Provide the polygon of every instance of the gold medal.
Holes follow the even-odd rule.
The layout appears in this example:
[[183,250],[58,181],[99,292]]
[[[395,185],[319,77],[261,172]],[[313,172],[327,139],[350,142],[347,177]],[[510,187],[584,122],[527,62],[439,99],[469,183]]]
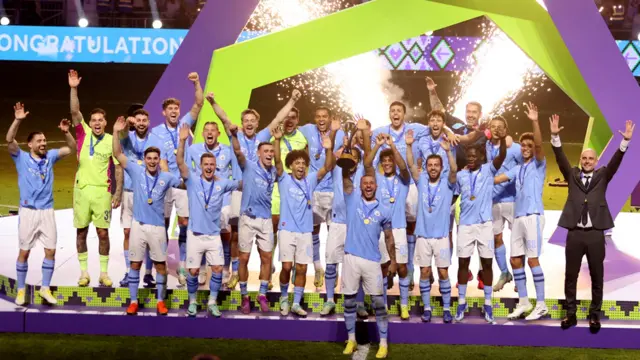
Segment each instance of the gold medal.
[[395,198],[394,197],[390,197],[389,200],[390,203],[394,203],[395,202]]
[[140,165],[142,165],[143,161],[141,160],[137,160],[137,164]]
[[45,175],[43,174],[40,175],[40,176],[43,181],[45,179]]
[[370,222],[371,221],[367,218],[368,219],[364,219],[364,224],[367,224],[367,226]]
[[315,159],[320,159],[320,154],[316,154],[315,157]]
[[432,213],[432,209],[430,206],[428,209],[429,213]]
[[152,204],[153,202],[152,198],[148,198],[147,202],[149,203],[147,204]]
[[470,198],[470,200],[474,201],[476,198],[473,194]]
[[174,149],[173,153],[174,151],[174,154],[177,154],[177,149]]
[[208,208],[208,204],[205,204],[204,207],[206,211]]

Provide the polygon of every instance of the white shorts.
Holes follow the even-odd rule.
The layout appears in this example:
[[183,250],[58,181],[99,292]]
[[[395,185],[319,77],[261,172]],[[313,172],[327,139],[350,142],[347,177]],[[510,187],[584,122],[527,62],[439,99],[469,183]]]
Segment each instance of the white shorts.
[[224,252],[221,239],[219,235],[206,235],[202,234],[196,235],[190,229],[187,233],[187,261],[186,265],[188,269],[199,269],[201,266],[202,256],[205,255],[207,265],[212,266],[217,265],[224,266]]
[[347,228],[346,224],[336,223],[334,222],[329,226],[327,240],[326,249],[326,264],[335,264],[342,263],[345,255],[344,250],[345,241],[346,241]]
[[414,260],[414,264],[420,267],[431,267],[433,257],[435,257],[435,264],[437,268],[448,268],[451,264],[451,251],[448,237],[440,238],[430,238],[430,239],[418,237],[416,242],[416,246]]
[[148,246],[151,259],[155,262],[165,262],[167,257],[166,248],[166,231],[164,226],[159,226],[140,223],[134,219],[132,223],[129,244],[129,260],[133,262],[140,262],[144,260],[147,247]]
[[[392,229],[395,244],[395,248],[396,264],[408,264],[408,244],[406,234],[406,229]],[[381,260],[380,264],[387,263],[390,259],[387,249],[386,245],[384,232],[382,232],[379,241],[379,250],[381,254]]]
[[273,224],[272,219],[252,218],[246,215],[241,215],[239,221],[238,237],[239,251],[246,253],[250,253],[252,248],[254,237],[259,249],[266,252],[272,252],[274,247]]
[[125,229],[129,229],[132,227],[133,215],[133,192],[129,191],[123,191],[122,197],[121,208],[120,221],[121,227]]
[[313,192],[313,217],[314,225],[319,225],[323,222],[330,226],[332,218],[332,207],[334,195],[332,192]]
[[34,209],[23,207],[19,207],[18,230],[19,246],[21,250],[30,250],[35,247],[37,240],[41,243],[45,249],[56,249],[57,239],[57,229],[55,219],[55,214],[53,209]]
[[512,228],[514,220],[514,202],[506,202],[504,203],[496,203],[492,205],[493,229],[493,235],[497,235],[502,233],[504,228],[505,222],[508,222],[510,230]]
[[477,245],[478,251],[480,257],[489,259],[494,257],[494,241],[492,231],[492,222],[488,221],[482,224],[464,225],[460,225],[458,230],[457,245],[457,256],[460,258],[468,258],[472,256],[474,252],[474,246]]
[[175,203],[176,212],[179,217],[189,217],[188,198],[186,189],[171,188],[166,194],[165,199],[164,210],[165,218],[170,217],[172,208]]
[[353,295],[357,293],[361,282],[365,294],[374,295],[383,295],[383,281],[381,268],[379,263],[349,254],[345,254],[342,271],[342,281],[341,292],[345,295]]
[[221,211],[220,222],[220,226],[221,232],[228,232],[231,210],[231,205],[227,205],[222,207]]
[[511,257],[518,257],[524,255],[528,258],[537,258],[541,255],[542,248],[543,232],[545,223],[545,219],[543,215],[535,214],[516,218],[513,227],[511,234]]
[[241,191],[233,191],[231,195],[231,203],[229,223],[231,225],[238,225],[238,221],[240,216],[242,193]]
[[407,222],[416,222],[417,211],[418,207],[418,190],[415,184],[411,183],[409,187],[405,208],[406,214],[406,218]]
[[294,262],[297,264],[309,264],[313,263],[313,246],[312,233],[297,233],[284,230],[278,231],[279,249],[279,262]]

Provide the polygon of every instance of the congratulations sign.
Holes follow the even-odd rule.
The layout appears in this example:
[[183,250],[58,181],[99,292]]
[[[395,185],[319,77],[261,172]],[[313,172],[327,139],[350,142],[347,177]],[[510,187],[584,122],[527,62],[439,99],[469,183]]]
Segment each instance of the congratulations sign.
[[0,30],[0,60],[36,61],[77,62],[103,62],[126,63],[168,64],[187,34],[187,30],[151,29],[117,28],[44,27],[22,26],[2,26]]

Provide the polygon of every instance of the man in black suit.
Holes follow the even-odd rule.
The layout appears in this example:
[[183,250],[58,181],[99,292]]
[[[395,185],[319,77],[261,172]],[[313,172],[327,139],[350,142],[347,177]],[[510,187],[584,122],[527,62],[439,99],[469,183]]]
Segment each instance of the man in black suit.
[[619,148],[606,166],[596,169],[598,158],[594,150],[588,149],[582,152],[580,160],[580,168],[571,166],[562,148],[558,133],[564,128],[559,126],[559,116],[554,114],[550,120],[551,136],[551,141],[559,168],[568,184],[568,197],[559,221],[559,226],[568,229],[565,252],[566,265],[565,276],[565,294],[567,305],[567,315],[561,322],[562,330],[577,325],[576,310],[576,297],[577,281],[583,257],[586,253],[590,272],[592,285],[592,300],[589,311],[589,324],[591,333],[597,333],[600,328],[599,313],[601,309],[603,294],[603,282],[605,250],[605,231],[615,226],[606,201],[606,191],[609,183],[618,169],[632,136],[635,125],[631,121],[627,121],[625,131],[619,131],[623,138]]

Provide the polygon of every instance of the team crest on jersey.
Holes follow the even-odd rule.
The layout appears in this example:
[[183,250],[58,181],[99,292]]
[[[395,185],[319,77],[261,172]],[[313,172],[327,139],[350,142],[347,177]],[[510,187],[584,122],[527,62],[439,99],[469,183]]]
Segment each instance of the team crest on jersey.
[[164,186],[165,185],[165,181],[161,180],[160,179],[159,184],[160,186]]
[[374,213],[375,216],[379,216],[382,214],[377,210],[375,210]]
[[215,187],[216,191],[221,191],[221,187],[218,185],[217,187],[216,185],[216,189]]
[[225,160],[225,158],[224,154],[223,154],[219,156],[220,161],[221,160]]

